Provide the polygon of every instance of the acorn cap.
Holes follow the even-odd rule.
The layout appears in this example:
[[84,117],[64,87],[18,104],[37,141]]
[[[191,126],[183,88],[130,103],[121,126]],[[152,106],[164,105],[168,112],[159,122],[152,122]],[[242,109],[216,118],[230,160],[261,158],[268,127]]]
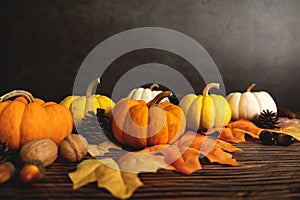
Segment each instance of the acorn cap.
[[16,170],[14,165],[10,162],[6,162],[2,164],[2,165],[6,167],[10,173],[11,176],[13,176]]

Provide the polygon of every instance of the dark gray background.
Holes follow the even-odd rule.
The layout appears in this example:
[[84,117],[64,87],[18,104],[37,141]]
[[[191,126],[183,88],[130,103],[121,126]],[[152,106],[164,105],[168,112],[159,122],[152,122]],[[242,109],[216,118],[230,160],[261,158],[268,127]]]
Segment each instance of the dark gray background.
[[[95,46],[107,38],[122,31],[134,28],[151,26],[167,28],[182,32],[199,42],[208,52],[218,67],[224,81],[227,92],[244,90],[252,82],[257,82],[257,90],[268,90],[275,99],[279,106],[296,111],[300,110],[299,98],[300,94],[299,76],[300,58],[300,1],[296,0],[225,0],[125,0],[17,0],[0,0],[1,60],[1,83],[0,90],[1,94],[14,89],[27,89],[37,96],[49,100],[59,101],[72,92],[73,83],[78,69],[86,56]],[[129,53],[116,60],[111,66],[120,66],[120,70],[150,62],[156,62],[176,67],[189,68],[189,63],[175,55],[162,51],[148,49]],[[97,89],[108,95],[120,75],[119,71],[110,70],[105,74],[106,84]],[[193,80],[202,89],[202,80]]]

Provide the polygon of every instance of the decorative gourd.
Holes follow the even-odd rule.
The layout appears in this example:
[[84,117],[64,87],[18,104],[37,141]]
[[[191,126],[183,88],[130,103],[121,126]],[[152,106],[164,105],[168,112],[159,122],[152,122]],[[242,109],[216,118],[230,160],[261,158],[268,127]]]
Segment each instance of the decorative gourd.
[[[18,149],[22,145],[34,139],[46,138],[51,139],[59,145],[60,143],[67,135],[72,133],[73,123],[71,112],[63,106],[54,102],[45,102],[41,99],[33,97],[31,93],[23,90],[15,90],[0,97],[0,135],[9,145],[13,149]],[[17,97],[12,100],[8,100],[13,97]]]
[[182,98],[179,104],[185,114],[187,121],[187,128],[195,130],[206,130],[210,128],[226,126],[230,122],[231,116],[231,110],[229,104],[223,96],[214,94],[209,95],[208,93],[211,88],[215,88],[219,89],[219,83],[209,83],[204,89],[202,95],[188,94]]
[[171,143],[184,133],[186,124],[185,116],[180,107],[168,102],[160,102],[162,99],[171,95],[171,91],[164,91],[155,97],[154,99],[147,103],[143,100],[136,100],[129,98],[124,98],[118,101],[113,109],[112,124],[113,135],[121,144],[135,148],[140,148],[154,145]]
[[229,94],[228,94],[226,98],[230,105],[232,112],[232,120],[236,120],[240,118],[244,118],[250,120],[255,120],[258,115],[264,110],[268,110],[277,113],[277,106],[270,94],[264,91],[255,92],[251,92],[251,91],[256,84],[252,83],[247,89],[246,92],[242,93],[238,92],[233,92]]
[[69,96],[64,99],[60,102],[60,104],[68,108],[71,112],[73,117],[74,123],[76,127],[80,126],[81,122],[84,117],[89,111],[93,111],[96,115],[97,111],[97,108],[101,108],[105,110],[107,115],[111,117],[111,111],[115,104],[109,97],[103,95],[97,94],[92,95],[92,92],[95,86],[96,87],[99,83],[100,85],[100,78],[98,78],[92,81],[91,81],[87,88],[86,92],[86,96]]
[[[143,100],[147,103],[150,101],[159,94],[164,91],[169,91],[173,92],[170,89],[165,87],[161,85],[155,84],[157,83],[154,83],[150,84],[145,84],[138,88],[136,88],[130,91],[130,92],[127,96],[127,98],[131,98],[137,100]],[[172,94],[170,97],[162,99],[161,102],[170,102],[176,105],[178,105],[178,100],[176,96],[172,93]]]

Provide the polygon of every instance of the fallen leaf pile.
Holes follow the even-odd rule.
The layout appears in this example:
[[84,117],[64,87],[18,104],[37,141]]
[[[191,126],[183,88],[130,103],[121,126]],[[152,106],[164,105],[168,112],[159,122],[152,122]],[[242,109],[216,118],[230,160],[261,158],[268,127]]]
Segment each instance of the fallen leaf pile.
[[99,187],[107,189],[111,194],[118,198],[123,199],[129,198],[138,187],[143,185],[138,176],[139,173],[151,172],[154,173],[159,169],[173,170],[188,175],[194,172],[202,169],[199,158],[200,154],[205,156],[212,162],[235,166],[240,166],[241,164],[236,161],[229,152],[238,151],[242,150],[220,139],[212,138],[207,135],[200,134],[190,131],[184,134],[179,140],[172,144],[166,145],[158,145],[146,148],[140,151],[128,152],[121,156],[117,162],[110,158],[99,158],[112,148],[120,148],[112,143],[107,143],[107,142],[97,145],[99,146],[90,145],[90,152],[92,152],[93,156],[97,156],[98,159],[89,159],[85,160],[79,164],[76,171],[69,173],[69,176],[73,183],[73,188],[76,189],[92,182],[97,182]]
[[[104,156],[113,149],[122,151],[122,148],[111,142],[106,141],[97,145],[89,145],[89,151],[90,155],[98,159],[89,159],[82,161],[74,172],[69,173],[69,177],[73,183],[73,188],[76,189],[92,182],[97,182],[99,188],[103,188],[107,190],[115,197],[121,199],[126,199],[132,196],[135,190],[143,184],[137,175],[140,173],[156,173],[159,169],[172,170],[187,175],[191,174],[202,169],[201,158],[206,158],[212,163],[216,163],[233,166],[241,166],[242,164],[237,162],[233,157],[231,152],[238,151],[242,151],[242,149],[236,147],[230,143],[238,143],[246,141],[245,136],[247,134],[252,137],[257,139],[262,129],[258,127],[250,121],[244,119],[240,119],[232,122],[227,126],[220,129],[212,129],[208,132],[200,134],[191,131],[187,131],[182,137],[172,144],[151,146],[138,151],[123,151],[123,154],[114,158],[108,158]],[[300,131],[296,132],[287,128],[281,128],[280,131],[284,131],[298,139],[300,135]]]

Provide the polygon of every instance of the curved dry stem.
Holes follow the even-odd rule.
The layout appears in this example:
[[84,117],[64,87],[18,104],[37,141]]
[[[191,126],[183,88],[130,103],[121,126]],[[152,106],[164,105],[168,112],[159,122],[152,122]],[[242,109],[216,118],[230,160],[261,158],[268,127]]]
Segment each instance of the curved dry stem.
[[209,96],[209,91],[212,87],[213,88],[219,89],[219,83],[210,83],[208,84],[207,84],[205,88],[204,87],[202,95],[205,96]]
[[88,97],[92,96],[93,89],[99,84],[100,84],[101,80],[100,82],[100,78],[98,78],[93,80],[89,83],[89,84],[86,91],[86,97]]
[[169,97],[173,94],[172,93],[171,91],[164,91],[160,93],[154,98],[154,99],[147,103],[147,107],[149,108],[153,105],[155,104],[159,104],[161,100],[165,98],[165,97]]
[[250,92],[256,85],[257,84],[253,83],[247,88],[246,92]]
[[154,83],[148,88],[151,90],[152,90],[156,87],[157,88],[159,88],[159,85],[155,83]]
[[33,96],[30,92],[23,90],[14,90],[5,94],[0,97],[0,102],[2,102],[9,99],[15,97],[22,96],[29,102],[27,103],[32,103],[34,101],[34,97]]
[[99,84],[101,83],[100,78],[98,78],[93,80],[89,83],[89,84],[86,91],[86,101],[84,114],[87,115],[89,115],[89,111],[94,111],[95,100],[96,99],[92,97],[93,89]]

